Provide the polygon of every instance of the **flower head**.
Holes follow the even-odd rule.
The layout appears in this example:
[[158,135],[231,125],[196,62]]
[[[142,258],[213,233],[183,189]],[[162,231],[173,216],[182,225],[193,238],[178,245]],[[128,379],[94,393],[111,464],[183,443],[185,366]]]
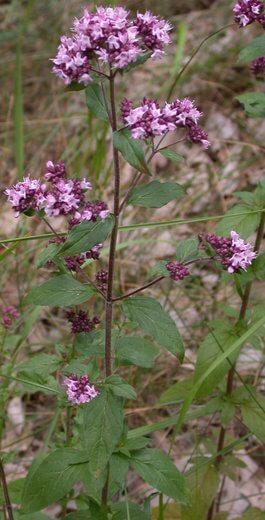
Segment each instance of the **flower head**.
[[4,191],[15,212],[16,218],[21,213],[31,210],[39,210],[43,208],[46,201],[45,186],[40,180],[35,179],[31,179],[29,175],[22,180]]
[[235,231],[231,231],[230,238],[222,237],[217,236],[213,234],[208,234],[206,237],[207,242],[213,247],[220,258],[222,265],[226,267],[227,271],[231,274],[240,270],[240,269],[247,270],[247,267],[251,265],[253,260],[256,258],[257,254],[253,251],[253,247],[250,243],[246,243]]
[[183,279],[184,277],[189,276],[190,273],[188,269],[181,263],[177,261],[172,261],[174,262],[168,262],[166,265],[166,269],[170,272],[170,276],[173,280],[178,281]]
[[265,74],[265,56],[262,56],[252,61],[250,67],[251,72],[256,76],[264,76]]
[[69,257],[65,257],[64,261],[66,266],[69,270],[74,271],[76,272],[80,270],[81,266],[89,259],[97,260],[100,255],[100,251],[104,245],[100,244],[96,244],[98,245],[93,246],[89,251],[81,253],[78,255]]
[[143,139],[154,138],[157,136],[162,136],[170,132],[176,131],[179,128],[183,128],[186,130],[188,139],[196,143],[202,144],[205,149],[210,145],[207,134],[202,128],[198,126],[198,122],[202,114],[195,105],[193,101],[187,98],[181,99],[177,99],[171,103],[166,103],[162,106],[155,100],[144,98],[139,106],[134,109],[132,100],[124,99],[121,104],[121,113],[124,124],[129,127],[133,138],[138,139]]
[[52,216],[65,215],[70,214],[79,209],[80,205],[84,204],[84,191],[92,189],[90,182],[85,180],[81,181],[77,179],[70,180],[66,180],[61,178],[54,185],[51,191],[47,193],[45,204],[45,212],[48,216]]
[[46,164],[46,169],[44,177],[48,181],[55,183],[60,180],[66,177],[66,167],[64,162],[53,163],[52,161],[48,161]]
[[108,277],[108,273],[107,271],[102,269],[96,273],[96,283],[100,290],[101,289],[102,291],[106,291],[107,287]]
[[75,37],[70,37],[62,36],[56,57],[53,60],[53,72],[63,80],[66,85],[68,85],[75,81],[82,84],[87,85],[91,80],[89,60],[85,52],[82,50],[79,39]]
[[258,21],[261,25],[265,26],[264,21],[264,17],[263,13],[264,9],[264,3],[260,0],[238,0],[233,9],[234,17],[235,22],[241,27],[244,27],[254,22],[254,21]]
[[85,332],[87,333],[92,331],[95,327],[96,325],[100,323],[100,319],[96,316],[91,320],[89,319],[88,314],[84,311],[81,310],[77,312],[77,313],[72,310],[69,310],[66,315],[68,320],[72,325],[72,331],[74,334],[78,333]]
[[74,19],[72,38],[63,36],[54,61],[53,72],[59,76],[67,85],[74,81],[87,85],[91,79],[91,63],[98,60],[115,68],[122,69],[126,67],[146,51],[152,50],[152,57],[160,57],[164,51],[164,47],[170,42],[169,33],[172,27],[166,21],[147,12],[143,14],[137,14],[136,18],[131,18],[128,10],[122,7],[104,7],[100,6],[94,12],[84,9],[82,17]]
[[10,327],[15,320],[19,317],[19,313],[15,307],[13,306],[7,306],[2,308],[2,324],[4,327],[6,329],[11,328]]
[[89,202],[85,204],[83,208],[78,211],[76,211],[73,217],[69,223],[70,227],[79,224],[83,221],[96,221],[98,217],[103,220],[106,219],[109,214],[108,206],[102,201],[96,201],[94,202]]
[[66,388],[67,397],[70,402],[77,405],[84,404],[89,402],[98,396],[100,392],[94,385],[90,384],[89,379],[87,375],[82,376],[78,378],[78,375],[72,374],[64,378],[63,384]]

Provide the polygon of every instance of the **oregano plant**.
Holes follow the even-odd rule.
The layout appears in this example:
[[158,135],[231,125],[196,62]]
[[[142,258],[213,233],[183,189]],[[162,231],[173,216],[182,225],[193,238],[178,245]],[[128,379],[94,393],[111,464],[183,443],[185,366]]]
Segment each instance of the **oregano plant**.
[[[162,58],[171,40],[172,27],[169,22],[149,12],[133,14],[123,7],[98,7],[94,10],[84,9],[83,14],[74,20],[71,32],[62,38],[51,69],[65,85],[69,96],[73,90],[84,96],[88,112],[108,126],[112,147],[110,162],[113,174],[113,201],[110,208],[105,200],[94,200],[93,171],[89,179],[69,174],[65,162],[48,160],[43,177],[36,179],[29,175],[4,191],[16,218],[33,217],[47,227],[47,243],[32,269],[49,268],[50,276],[29,291],[23,303],[29,309],[27,319],[21,325],[19,311],[11,305],[3,309],[2,325],[5,332],[2,351],[0,436],[4,429],[10,382],[16,381],[30,392],[40,391],[57,399],[55,418],[62,416],[62,430],[52,450],[46,448],[33,462],[16,495],[8,485],[2,459],[0,465],[5,519],[49,519],[44,510],[56,501],[60,506],[60,518],[71,520],[143,520],[171,518],[206,520],[229,517],[218,516],[226,476],[232,474],[225,457],[232,457],[233,450],[252,434],[263,443],[265,439],[265,399],[251,379],[246,381],[237,370],[236,363],[243,345],[264,335],[264,306],[249,306],[253,281],[265,279],[264,255],[261,251],[265,220],[265,185],[262,181],[253,192],[243,191],[234,194],[240,201],[219,219],[214,233],[205,232],[177,243],[175,255],[153,264],[147,280],[139,280],[139,287],[124,292],[118,282],[117,265],[121,219],[128,207],[160,208],[172,201],[180,204],[186,192],[185,187],[176,182],[165,182],[155,177],[152,160],[159,155],[177,164],[184,159],[178,151],[178,143],[185,141],[206,151],[211,145],[207,133],[200,125],[202,115],[194,100],[174,97],[175,83],[167,100],[143,98],[131,100],[124,96],[120,78],[129,82],[134,69],[147,61]],[[173,384],[162,393],[158,405],[175,405],[177,413],[154,424],[130,429],[125,412],[126,401],[137,400],[136,390],[123,376],[123,367],[134,366],[151,371],[160,350],[165,349],[181,364],[185,358],[185,345],[174,316],[154,295],[154,288],[166,281],[175,284],[188,283],[189,277],[201,266],[214,266],[221,283],[232,285],[241,302],[238,311],[227,305],[222,319],[208,322],[208,333],[199,346],[194,371],[189,378]],[[176,441],[181,430],[190,419],[210,416],[218,419],[218,436],[209,456],[202,453],[198,460],[191,459],[187,470],[179,471],[170,453],[155,447],[150,436],[153,431],[171,428],[171,447]],[[38,353],[19,363],[17,359],[20,344],[38,318],[42,306],[58,309],[71,328],[71,340],[65,345],[55,345],[53,354]],[[234,7],[235,23],[242,27],[254,22],[265,28],[264,4],[259,0],[239,0]],[[239,54],[244,62],[255,59],[251,66],[255,74],[264,71],[265,39],[260,35]],[[264,94],[256,92],[237,97],[251,117],[263,117],[265,113]],[[127,495],[128,472],[135,472],[152,492],[133,501]],[[227,440],[227,428],[237,415],[246,428],[247,434],[242,439]],[[5,340],[15,323],[22,328],[20,335],[6,351]],[[120,187],[124,164],[131,166],[128,191]],[[108,258],[103,268],[98,261],[104,249]],[[132,222],[125,225],[133,229],[140,225]],[[173,510],[179,516],[166,516]]]

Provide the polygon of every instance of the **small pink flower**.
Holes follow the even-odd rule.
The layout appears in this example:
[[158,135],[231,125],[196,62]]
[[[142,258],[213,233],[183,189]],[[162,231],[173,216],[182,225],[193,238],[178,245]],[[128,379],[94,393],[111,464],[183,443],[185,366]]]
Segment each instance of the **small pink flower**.
[[79,405],[87,403],[98,396],[100,393],[99,391],[94,385],[90,384],[88,376],[85,375],[78,378],[75,374],[72,374],[64,378],[63,384],[66,388],[67,397],[69,401],[73,404]]
[[40,180],[36,179],[31,179],[29,175],[22,180],[10,188],[6,189],[4,193],[6,194],[11,205],[15,212],[16,218],[21,213],[31,210],[35,210],[37,211],[43,208],[45,204],[46,200],[46,188],[45,184],[42,184]]

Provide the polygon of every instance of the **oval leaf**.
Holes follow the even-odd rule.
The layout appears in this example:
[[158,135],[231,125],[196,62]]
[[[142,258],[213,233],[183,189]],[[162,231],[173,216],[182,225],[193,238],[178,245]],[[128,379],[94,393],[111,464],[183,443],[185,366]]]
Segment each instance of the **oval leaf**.
[[78,281],[69,275],[59,275],[61,276],[56,276],[39,286],[33,288],[27,296],[25,300],[26,303],[30,303],[35,305],[48,306],[68,306],[81,304],[89,299],[95,294],[95,290],[87,285],[82,284]]
[[70,256],[77,255],[83,252],[89,251],[93,247],[98,244],[103,243],[111,232],[114,225],[114,217],[111,215],[104,220],[90,221],[84,221],[80,224],[72,228],[66,241],[59,250],[58,254],[65,256]]
[[148,184],[142,185],[137,187],[133,190],[128,203],[134,205],[149,208],[159,208],[167,204],[171,201],[179,198],[183,196],[185,192],[184,188],[180,185],[176,183],[172,183],[168,182],[162,183],[156,180]]
[[125,129],[118,131],[114,132],[113,137],[113,142],[115,149],[119,150],[125,160],[133,167],[141,172],[146,174],[150,174],[148,167],[146,163],[142,146],[140,141],[132,138],[129,130]]

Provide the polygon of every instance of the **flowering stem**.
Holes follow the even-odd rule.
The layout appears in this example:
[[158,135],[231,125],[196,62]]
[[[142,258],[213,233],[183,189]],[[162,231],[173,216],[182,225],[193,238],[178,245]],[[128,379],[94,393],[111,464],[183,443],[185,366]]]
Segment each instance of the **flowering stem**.
[[53,227],[45,217],[42,217],[42,219],[52,232],[54,236],[55,235],[59,240],[61,238],[59,234],[57,233]]
[[[241,306],[238,321],[239,322],[245,319],[246,314],[253,282],[252,281],[247,283],[243,294]],[[218,439],[217,448],[217,453],[219,453],[216,458],[216,465],[218,469],[223,459],[222,451],[224,447],[225,438],[226,434],[226,428],[221,426]],[[265,219],[265,213],[262,212],[259,225],[257,232],[254,249],[257,253],[259,252],[263,237],[264,233]],[[226,391],[226,395],[229,396],[231,395],[233,391],[234,375],[235,371],[233,365],[228,372]],[[207,520],[212,520],[215,508],[215,504],[216,500],[214,499],[211,505],[207,516]],[[216,507],[217,513],[220,504],[224,487],[224,483],[223,481],[221,489],[219,493]]]
[[5,473],[2,459],[0,459],[0,477],[3,489],[4,498],[5,502],[5,508],[7,512],[9,520],[14,520],[12,505],[10,499],[7,485]]
[[[115,266],[115,258],[119,220],[119,208],[120,186],[120,171],[118,150],[113,146],[114,179],[114,207],[113,211],[115,220],[113,230],[111,236],[108,267],[108,279],[106,295],[105,316],[105,370],[106,376],[111,375],[111,334],[112,324],[113,304],[112,300],[113,292],[114,272]],[[111,71],[110,78],[110,95],[112,127],[114,133],[117,129],[117,121],[115,101],[115,91],[114,76]]]
[[214,36],[218,34],[228,28],[234,26],[234,23],[226,25],[214,32],[213,32],[203,39],[197,47],[193,50],[189,59],[185,64],[177,75],[174,79],[169,89],[167,96],[167,100],[169,101],[179,80],[182,75],[186,70],[190,64],[193,59],[197,54],[200,50],[204,43]]

